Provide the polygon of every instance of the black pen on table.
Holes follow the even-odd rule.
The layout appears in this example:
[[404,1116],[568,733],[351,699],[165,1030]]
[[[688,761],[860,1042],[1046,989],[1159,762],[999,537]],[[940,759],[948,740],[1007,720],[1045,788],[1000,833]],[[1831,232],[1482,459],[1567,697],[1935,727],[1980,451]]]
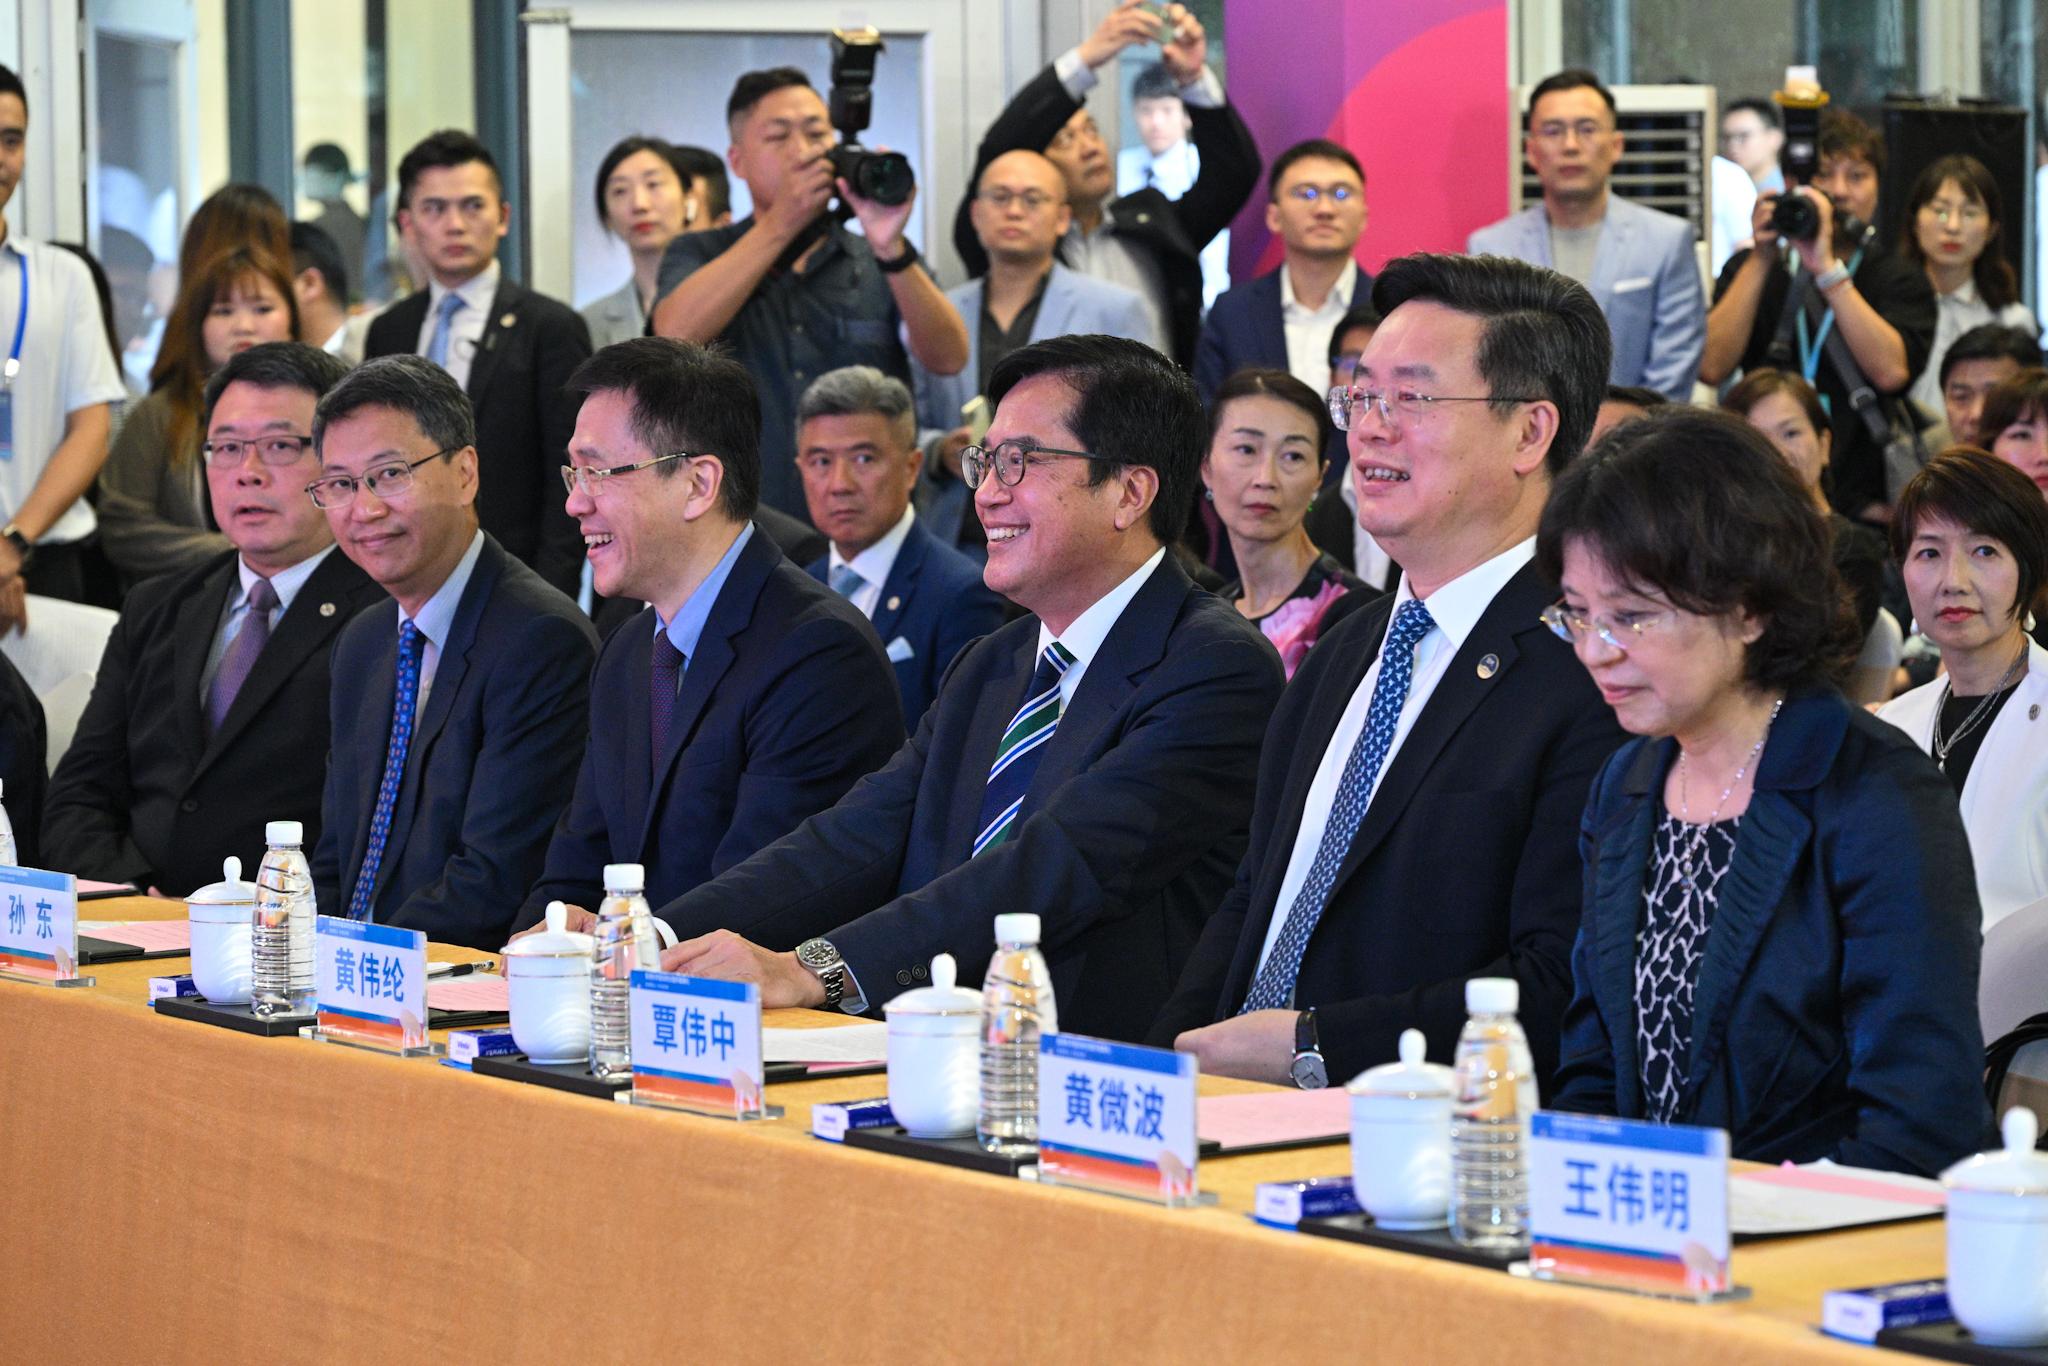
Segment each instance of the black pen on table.
[[447,966],[436,964],[431,966],[444,969],[438,972],[430,971],[430,975],[439,981],[472,974],[492,971],[496,966],[495,962],[489,959]]

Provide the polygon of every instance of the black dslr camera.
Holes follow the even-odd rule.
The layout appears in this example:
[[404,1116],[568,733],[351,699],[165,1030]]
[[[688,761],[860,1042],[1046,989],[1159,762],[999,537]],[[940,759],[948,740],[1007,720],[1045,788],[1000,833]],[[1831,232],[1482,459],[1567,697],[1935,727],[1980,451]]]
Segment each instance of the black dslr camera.
[[[1811,241],[1819,231],[1819,211],[1807,197],[1796,193],[1797,188],[1811,183],[1819,174],[1818,141],[1821,112],[1830,100],[1826,91],[1819,86],[1814,67],[1792,67],[1787,69],[1785,88],[1773,93],[1773,101],[1780,107],[1784,133],[1782,165],[1787,190],[1777,199],[1769,225],[1772,232],[1791,241]],[[1847,220],[1840,225],[1844,232],[1853,235],[1858,225]]]
[[858,135],[869,127],[872,113],[872,84],[877,59],[884,46],[878,31],[871,27],[855,30],[834,29],[831,39],[832,54],[829,116],[842,140],[828,152],[837,176],[859,197],[887,207],[905,204],[915,188],[914,176],[908,160],[900,153],[872,151],[859,145]]

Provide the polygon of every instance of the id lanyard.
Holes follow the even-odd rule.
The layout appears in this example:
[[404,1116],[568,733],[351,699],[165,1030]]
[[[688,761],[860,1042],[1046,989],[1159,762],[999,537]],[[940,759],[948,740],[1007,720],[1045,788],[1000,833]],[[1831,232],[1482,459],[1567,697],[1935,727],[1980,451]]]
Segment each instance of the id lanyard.
[[[1835,321],[1835,314],[1831,305],[1827,310],[1815,337],[1809,342],[1806,310],[1802,307],[1797,311],[1797,337],[1803,378],[1813,386],[1826,341]],[[1864,255],[1864,250],[1860,247],[1849,262],[1848,272],[1853,277]]]
[[0,374],[0,383],[10,390],[20,368],[20,356],[24,338],[29,302],[29,276],[25,254],[17,249],[15,253],[19,270],[21,296],[17,321],[10,354]]

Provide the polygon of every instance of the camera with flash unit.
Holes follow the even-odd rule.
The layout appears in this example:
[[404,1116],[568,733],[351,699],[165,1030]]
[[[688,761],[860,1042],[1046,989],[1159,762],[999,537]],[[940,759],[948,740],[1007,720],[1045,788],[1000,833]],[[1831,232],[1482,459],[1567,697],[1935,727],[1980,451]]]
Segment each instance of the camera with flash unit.
[[855,30],[835,29],[831,37],[832,54],[829,117],[841,140],[828,153],[836,175],[860,198],[891,208],[907,202],[916,184],[909,161],[899,153],[874,151],[859,145],[858,136],[870,126],[872,114],[872,85],[877,59],[885,47],[876,29],[869,27]]

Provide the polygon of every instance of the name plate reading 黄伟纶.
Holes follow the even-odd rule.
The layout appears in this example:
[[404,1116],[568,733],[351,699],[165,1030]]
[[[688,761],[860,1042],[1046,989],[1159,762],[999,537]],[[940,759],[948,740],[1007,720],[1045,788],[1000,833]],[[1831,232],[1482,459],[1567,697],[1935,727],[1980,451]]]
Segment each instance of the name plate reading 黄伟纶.
[[0,907],[4,907],[4,917],[0,917],[0,976],[65,985],[89,985],[93,979],[78,976],[76,886],[73,875],[30,868],[0,865]]
[[1198,1204],[1196,1108],[1198,1069],[1193,1055],[1069,1034],[1047,1034],[1041,1038],[1038,1075],[1039,1181],[1081,1187],[1172,1205]]
[[424,932],[332,916],[319,916],[316,922],[316,1022],[311,1031],[322,1041],[345,1043],[399,1053],[428,1052],[426,936]]
[[1532,1114],[1529,1129],[1530,1271],[1538,1277],[1606,1285],[1679,1298],[1710,1299],[1731,1292],[1728,1199],[1729,1141],[1725,1130],[1546,1112]]
[[758,985],[635,969],[629,980],[632,1102],[721,1117],[745,1120],[780,1117],[781,1109],[764,1104],[761,1009]]

